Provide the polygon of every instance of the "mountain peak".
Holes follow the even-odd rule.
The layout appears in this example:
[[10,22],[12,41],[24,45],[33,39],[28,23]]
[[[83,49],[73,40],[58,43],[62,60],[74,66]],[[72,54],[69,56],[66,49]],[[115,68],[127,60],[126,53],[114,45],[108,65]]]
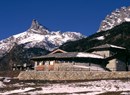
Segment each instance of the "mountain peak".
[[37,30],[38,29],[40,25],[36,19],[33,19],[32,22],[31,27],[29,28]]
[[40,24],[39,23],[36,19],[33,19],[32,22],[31,26],[28,30],[29,32],[36,33],[40,34],[45,35],[49,33],[48,29],[44,26],[43,26]]
[[107,15],[103,21],[102,21],[99,29],[98,32],[103,31],[105,31],[111,29],[116,26],[124,22],[130,22],[130,6],[126,7],[122,7],[119,9],[117,9],[112,12],[110,13],[112,14]]

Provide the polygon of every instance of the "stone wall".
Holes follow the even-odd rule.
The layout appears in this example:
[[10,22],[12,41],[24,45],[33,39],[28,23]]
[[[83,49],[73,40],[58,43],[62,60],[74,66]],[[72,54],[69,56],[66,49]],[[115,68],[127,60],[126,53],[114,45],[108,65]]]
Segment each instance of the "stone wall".
[[91,53],[98,54],[105,57],[106,59],[106,57],[110,57],[110,51],[109,50],[106,50],[102,51],[94,51]]
[[116,67],[116,59],[111,59],[113,60],[109,60],[109,62],[106,66],[106,68],[108,68],[112,71],[116,71],[117,70]]
[[117,59],[116,61],[116,65],[117,69],[116,67],[117,71],[126,71],[126,63],[122,61]]
[[130,78],[130,72],[97,72],[81,71],[23,71],[19,74],[18,78],[21,80],[44,80],[53,81],[62,80],[60,81],[65,80],[71,80],[69,81],[76,80],[87,80],[102,79],[116,79],[120,78],[118,79],[125,78]]

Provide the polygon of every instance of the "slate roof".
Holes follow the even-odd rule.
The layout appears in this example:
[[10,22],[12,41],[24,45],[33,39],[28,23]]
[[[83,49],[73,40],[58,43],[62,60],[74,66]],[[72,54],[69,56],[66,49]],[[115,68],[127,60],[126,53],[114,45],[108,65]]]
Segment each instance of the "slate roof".
[[50,53],[48,54],[54,54],[58,52],[64,53],[68,53],[65,51],[60,49],[56,49],[54,50]]
[[111,48],[124,50],[127,49],[123,47],[110,44],[105,44],[103,45],[102,45],[91,48],[88,50],[86,51],[89,51],[97,49],[106,49]]
[[32,60],[39,59],[46,59],[49,58],[47,59],[52,58],[93,58],[100,59],[104,59],[104,57],[96,54],[91,53],[77,52],[69,52],[65,53],[59,53],[44,55],[46,56],[33,57]]

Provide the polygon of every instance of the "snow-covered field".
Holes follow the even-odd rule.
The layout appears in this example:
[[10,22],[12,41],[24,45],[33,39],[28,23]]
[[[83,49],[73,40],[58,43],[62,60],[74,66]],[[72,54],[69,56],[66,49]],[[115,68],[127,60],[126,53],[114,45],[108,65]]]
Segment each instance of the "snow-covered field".
[[104,95],[108,95],[111,93],[115,93],[110,95],[126,95],[130,95],[130,80],[98,80],[100,81],[95,81],[81,82],[65,83],[33,83],[24,83],[24,82],[9,84],[11,83],[5,83],[1,81],[0,84],[0,95],[12,95],[16,94],[28,95],[40,95],[38,94],[47,95],[95,95],[99,94]]

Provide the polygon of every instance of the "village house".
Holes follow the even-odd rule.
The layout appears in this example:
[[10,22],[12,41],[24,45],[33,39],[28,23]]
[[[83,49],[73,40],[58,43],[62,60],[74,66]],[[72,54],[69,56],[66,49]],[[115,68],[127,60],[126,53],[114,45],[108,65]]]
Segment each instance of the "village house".
[[126,49],[123,47],[116,46],[114,45],[107,44],[103,45],[91,48],[92,49],[87,50],[87,52],[67,52],[60,49],[57,49],[51,52],[50,54],[42,56],[36,57],[34,57],[30,60],[33,60],[35,63],[34,69],[40,71],[44,71],[49,70],[47,71],[56,70],[74,70],[78,70],[97,71],[107,71],[105,70],[112,71],[128,71],[128,65],[126,53]]
[[92,49],[87,50],[87,52],[101,55],[102,56],[104,56],[105,60],[108,61],[108,65],[107,63],[106,67],[107,68],[112,71],[128,71],[129,68],[127,67],[129,67],[128,62],[128,58],[126,48],[122,47],[109,44],[104,44],[106,45],[101,45],[96,47],[90,48]]
[[44,56],[37,57],[33,57],[31,60],[35,61],[35,70],[50,70],[48,71],[52,70],[56,70],[61,71],[66,70],[64,71],[77,70],[86,70],[93,71],[97,70],[102,71],[100,70],[105,71],[105,67],[104,64],[105,62],[104,57],[96,54],[83,52],[68,52],[67,52],[59,49],[55,50],[49,54]]

